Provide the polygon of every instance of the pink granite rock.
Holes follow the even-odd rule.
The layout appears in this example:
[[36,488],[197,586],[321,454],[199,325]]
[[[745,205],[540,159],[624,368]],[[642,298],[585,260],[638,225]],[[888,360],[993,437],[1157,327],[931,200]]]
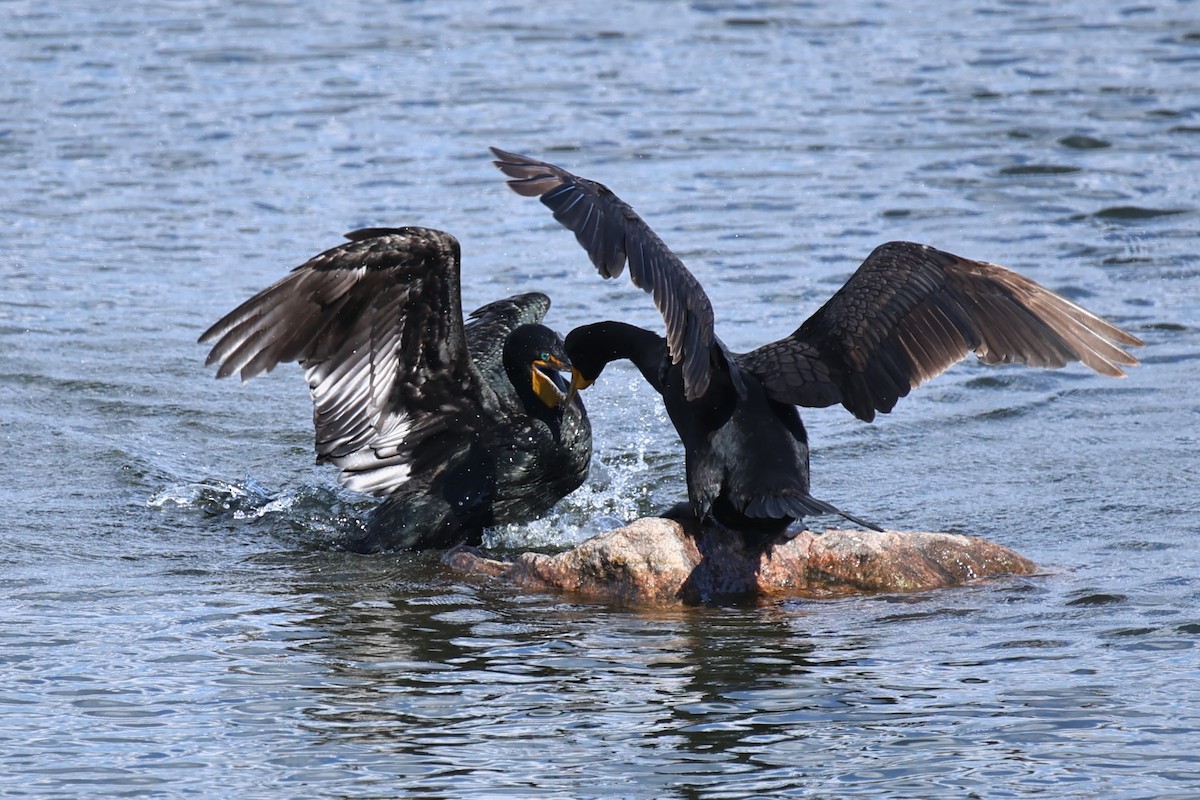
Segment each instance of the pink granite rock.
[[567,552],[554,554],[524,553],[510,563],[486,558],[473,548],[457,548],[448,552],[443,561],[460,573],[495,577],[530,589],[558,591],[641,604],[692,604],[721,599],[811,597],[868,592],[903,592],[958,586],[979,578],[1036,572],[1036,565],[1012,550],[976,537],[942,533],[851,530],[829,530],[818,535],[804,530],[793,539],[762,550],[746,550],[736,534],[713,528],[687,530],[677,522],[659,518],[644,518],[586,541]]

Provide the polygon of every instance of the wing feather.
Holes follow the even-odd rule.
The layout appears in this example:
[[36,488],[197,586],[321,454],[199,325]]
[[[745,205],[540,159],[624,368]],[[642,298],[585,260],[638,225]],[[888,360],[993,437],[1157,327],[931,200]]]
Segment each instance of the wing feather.
[[574,233],[600,274],[606,278],[618,277],[628,263],[631,282],[651,295],[664,320],[668,347],[673,363],[683,363],[685,394],[689,400],[701,396],[709,385],[714,340],[712,303],[695,277],[633,209],[602,184],[577,176],[555,165],[494,148],[495,165],[510,178],[508,185],[522,196],[540,196],[541,202],[553,211],[555,219]]
[[[218,365],[218,378],[238,373],[244,381],[271,370],[281,362],[299,361],[304,370],[314,405],[315,446],[319,459],[339,466],[342,481],[353,490],[388,495],[415,477],[452,463],[459,451],[465,453],[473,431],[496,422],[496,398],[472,362],[466,345],[459,287],[460,246],[449,233],[412,227],[392,229],[366,229],[347,234],[348,242],[321,253],[231,311],[199,337],[201,342],[214,342],[206,363]],[[539,303],[535,298],[522,304],[536,314]]]
[[966,259],[927,246],[904,242],[890,242],[877,248],[833,297],[788,337],[738,357],[739,364],[761,380],[774,400],[817,408],[839,402],[861,419],[871,421],[877,412],[890,412],[899,398],[973,353],[987,364],[1008,363],[1055,368],[1077,361],[1102,374],[1117,377],[1139,361],[1123,348],[1142,345],[1141,340],[1026,277],[996,264]]
[[538,292],[531,292],[490,302],[471,312],[465,331],[468,350],[473,362],[485,381],[502,399],[514,406],[519,403],[508,379],[502,361],[504,343],[509,335],[520,325],[541,323],[550,307],[550,297]]

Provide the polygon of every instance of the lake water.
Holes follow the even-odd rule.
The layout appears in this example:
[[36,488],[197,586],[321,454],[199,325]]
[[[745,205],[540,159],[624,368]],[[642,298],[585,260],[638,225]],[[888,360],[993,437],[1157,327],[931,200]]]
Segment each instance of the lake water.
[[[0,414],[0,770],[4,797],[499,798],[981,797],[1179,798],[1200,796],[1200,398],[1200,3],[680,2],[601,2],[573,11],[509,2],[29,2],[0,2]],[[744,350],[791,332],[883,240],[907,238],[1016,268],[1144,337],[1143,365],[1119,382],[1074,367],[1055,372],[959,365],[870,426],[835,408],[808,412],[816,495],[891,527],[978,533],[1035,558],[1045,574],[934,593],[655,611],[514,591],[449,575],[433,554],[360,557],[328,546],[338,533],[361,524],[372,503],[338,489],[333,471],[312,465],[311,408],[299,369],[289,366],[248,384],[214,380],[195,337],[235,304],[358,226],[418,224],[450,230],[463,241],[465,306],[540,287],[556,299],[548,321],[560,330],[610,316],[658,327],[649,298],[623,282],[604,283],[542,206],[511,194],[489,162],[489,144],[542,157],[609,184],[642,213],[709,288],[725,342]],[[657,400],[630,369],[617,369],[588,394],[599,449],[591,480],[544,521],[494,532],[495,549],[566,546],[682,496],[681,453]]]

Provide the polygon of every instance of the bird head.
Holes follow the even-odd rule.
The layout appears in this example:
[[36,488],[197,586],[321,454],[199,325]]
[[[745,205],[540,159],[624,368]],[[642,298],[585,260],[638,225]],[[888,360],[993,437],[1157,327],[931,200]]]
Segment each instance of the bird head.
[[527,381],[533,393],[547,408],[556,409],[568,400],[570,387],[560,373],[570,371],[572,367],[560,336],[546,326],[532,324],[519,326],[510,336],[505,351],[516,351],[520,366],[520,375],[515,380]]
[[566,382],[557,374],[572,369],[565,356],[547,350],[539,351],[538,357],[533,360],[531,366],[531,384],[534,392],[541,402],[553,410],[565,402],[569,403],[574,397],[574,381],[570,390],[564,392],[562,384]]

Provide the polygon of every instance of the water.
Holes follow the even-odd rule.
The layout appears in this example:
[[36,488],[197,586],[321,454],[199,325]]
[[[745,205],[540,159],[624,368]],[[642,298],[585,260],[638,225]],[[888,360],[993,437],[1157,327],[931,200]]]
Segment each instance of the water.
[[[8,3],[0,27],[0,438],[5,478],[0,519],[0,795],[16,797],[890,797],[1174,798],[1200,794],[1200,564],[1197,450],[1200,271],[1196,178],[1200,149],[1200,6],[1196,2],[1122,3],[717,3],[615,2],[568,12],[533,4],[256,2]],[[449,575],[432,556],[352,557],[327,544],[362,521],[371,503],[338,489],[332,472],[312,466],[310,405],[297,368],[243,385],[213,380],[195,336],[236,303],[359,225],[422,224],[451,230],[463,241],[466,306],[539,286],[556,298],[549,321],[561,330],[606,316],[659,325],[648,298],[623,283],[603,284],[541,206],[510,194],[486,157],[488,144],[545,157],[616,187],[684,257],[712,294],[723,339],[742,350],[785,334],[825,299],[878,242],[904,237],[1018,268],[1144,337],[1143,365],[1118,382],[1074,368],[1052,373],[962,365],[903,400],[895,413],[867,426],[836,409],[809,413],[816,495],[894,527],[975,532],[1015,548],[1044,565],[1045,575],[925,594],[655,612],[518,592]],[[589,392],[599,452],[592,480],[545,521],[495,532],[496,549],[567,545],[680,497],[679,452],[652,394],[623,369]]]

